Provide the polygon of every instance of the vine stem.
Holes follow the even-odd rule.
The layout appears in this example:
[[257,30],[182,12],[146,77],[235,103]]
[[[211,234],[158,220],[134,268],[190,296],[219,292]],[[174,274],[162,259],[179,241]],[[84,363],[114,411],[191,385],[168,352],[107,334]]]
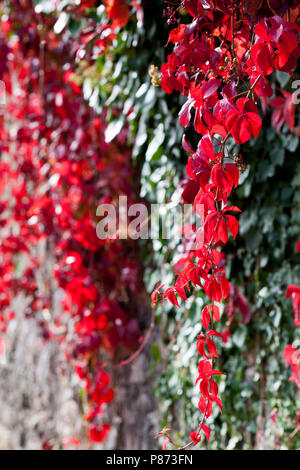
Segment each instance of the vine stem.
[[[201,430],[203,422],[204,424],[205,417],[207,410],[208,406],[208,402],[207,402],[205,410],[202,416],[201,422],[199,423],[198,430],[198,434]],[[178,448],[178,450],[183,450],[189,447],[193,444],[193,441],[189,441],[188,443],[183,446]]]
[[[208,404],[208,400],[206,406],[206,407],[204,412],[202,416],[201,422],[199,423],[198,432],[198,433],[200,432],[202,428],[202,424],[204,424],[205,418],[205,416],[207,412]],[[191,441],[184,446],[178,449],[181,450],[182,450],[188,447],[193,444],[193,441]],[[212,312],[210,313],[211,317],[211,326],[213,330],[213,316]],[[214,364],[214,358],[212,358],[212,368]],[[214,302],[213,300],[212,307],[214,307]]]
[[114,365],[114,368],[118,368],[126,365],[134,361],[142,351],[146,345],[151,335],[155,325],[154,316],[154,309],[152,308],[151,320],[150,325],[144,337],[142,342],[136,351],[130,356],[127,359],[123,360],[117,364]]
[[269,7],[273,14],[274,15],[276,16],[278,14],[276,12],[272,7],[269,0],[267,0],[267,3]]
[[236,57],[235,56],[234,45],[234,32],[235,34],[234,27],[234,4],[232,1],[232,7],[231,24],[231,35],[232,33],[231,42],[231,46],[232,58]]
[[254,89],[256,85],[261,77],[261,75],[258,75],[258,76],[249,90],[247,95],[247,99],[250,95],[250,94]]

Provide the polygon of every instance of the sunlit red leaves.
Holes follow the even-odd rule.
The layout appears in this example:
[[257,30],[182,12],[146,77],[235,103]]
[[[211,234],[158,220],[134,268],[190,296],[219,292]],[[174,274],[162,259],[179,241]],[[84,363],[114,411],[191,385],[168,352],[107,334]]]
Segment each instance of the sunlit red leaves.
[[286,365],[291,367],[291,370],[292,374],[289,380],[295,382],[298,388],[300,388],[300,375],[299,377],[300,369],[300,353],[299,353],[297,348],[289,344],[284,349],[284,353],[283,355],[285,359],[286,363]]
[[126,2],[126,0],[105,0],[106,8],[106,12],[108,16],[112,21],[112,28],[118,28],[122,27],[126,25],[129,19],[130,15],[130,11],[128,6]]
[[206,134],[207,130],[207,126],[212,118],[210,110],[213,108],[217,101],[217,90],[221,83],[221,79],[214,79],[203,83],[201,87],[197,86],[193,83],[191,85],[190,96],[181,109],[179,113],[179,119],[181,124],[185,127],[189,125],[191,118],[191,112],[193,108],[195,109],[194,126],[196,131],[201,134]]
[[76,323],[74,328],[76,332],[76,333],[81,334],[89,335],[93,333],[95,331],[100,331],[104,329],[108,324],[108,320],[106,315],[102,314],[96,315],[91,312],[89,315],[86,315]]
[[208,426],[203,423],[201,423],[200,426],[202,430],[203,430],[207,440],[209,443],[210,437],[210,430]]
[[167,298],[173,305],[179,307],[178,301],[176,295],[174,288],[167,288],[164,294],[164,301]]
[[271,74],[274,70],[274,64],[272,50],[269,45],[259,40],[251,49],[250,55],[256,67],[256,70],[261,74],[266,76]]
[[228,280],[226,279],[223,271],[220,271],[215,274],[209,275],[207,281],[205,281],[204,288],[205,292],[210,299],[219,302],[223,299],[226,299],[228,295],[230,285]]
[[[196,431],[192,431],[190,435],[190,439],[194,442],[193,443],[195,447],[201,440],[201,433]],[[203,423],[200,423],[199,426],[200,429],[203,430],[204,433],[208,442],[209,442],[210,436],[210,430],[208,426]]]
[[208,243],[213,239],[216,243],[221,242],[226,244],[228,239],[228,230],[234,238],[236,238],[238,232],[239,224],[237,219],[233,216],[226,213],[232,211],[236,211],[241,212],[241,210],[234,206],[229,206],[224,208],[223,208],[221,212],[216,210],[209,213],[205,220],[205,238]]
[[[299,56],[299,51],[297,47],[299,43],[299,27],[295,24],[285,22],[280,16],[275,16],[269,19],[270,20],[264,19],[255,27],[255,32],[258,37],[268,45],[270,51],[273,51],[275,68],[278,70],[292,70],[296,65],[296,60]],[[270,59],[265,56],[265,57],[266,63]]]
[[[212,402],[215,402],[219,407],[222,412],[222,402],[218,395],[218,387],[216,383],[212,378],[213,376],[223,374],[217,370],[212,368],[211,362],[205,359],[199,362],[198,369],[199,375],[196,381],[196,385],[199,381],[201,395],[198,406],[203,415],[207,418],[211,415],[212,411]],[[202,429],[205,431],[207,439],[209,439],[208,429]],[[214,330],[211,331],[214,332]]]
[[261,117],[257,114],[257,108],[254,102],[247,98],[240,98],[236,104],[236,109],[229,111],[226,121],[227,128],[235,140],[237,144],[242,144],[246,142],[250,139],[252,134],[256,138],[257,138],[261,129],[262,123]]
[[161,294],[160,291],[164,286],[166,284],[161,284],[160,286],[156,287],[152,294],[151,293],[151,298],[153,302],[155,305],[155,306],[157,305],[158,297],[159,295],[159,298]]
[[223,375],[223,373],[215,369],[213,369],[210,362],[206,360],[201,360],[198,365],[198,371],[199,375],[196,381],[196,384],[199,380],[203,379],[207,379],[210,378],[215,375]]
[[300,288],[296,285],[289,285],[286,291],[286,297],[287,299],[292,298],[294,317],[294,325],[296,326],[300,325]]
[[174,44],[180,42],[183,37],[185,28],[185,26],[184,24],[180,24],[179,26],[175,28],[170,32],[168,41],[167,45],[169,42],[173,42]]
[[196,286],[198,286],[197,285],[202,287],[201,278],[206,279],[207,279],[207,275],[204,269],[202,269],[199,265],[192,263],[190,263],[185,269],[183,273],[184,277],[189,280]]
[[239,181],[239,171],[236,165],[232,163],[226,163],[222,164],[217,164],[213,166],[211,174],[212,181],[215,185],[218,188],[222,191],[228,194],[231,192],[232,188],[237,186]]
[[174,71],[176,59],[173,55],[168,55],[168,61],[161,66],[161,71],[162,75],[161,86],[166,93],[171,94],[175,90],[183,90],[187,83],[186,79],[187,79],[186,75],[184,70],[182,71],[180,76],[176,77],[174,75]]
[[212,400],[209,399],[203,396],[201,396],[198,403],[198,407],[202,414],[203,414],[204,418],[208,418],[211,416],[212,412]]
[[[217,162],[218,158],[220,158],[220,154],[215,154],[213,143],[211,136],[207,134],[201,138],[196,151],[192,153],[194,154],[189,158],[186,170],[189,176],[193,179],[198,182],[204,191],[206,186],[209,182],[211,175],[213,164]],[[236,171],[229,166],[228,168],[231,169],[226,174],[227,179],[231,181],[236,181]],[[192,150],[184,139],[183,143],[185,150],[191,152]],[[222,184],[224,178],[220,177],[219,180]],[[221,191],[223,189],[220,187]]]
[[210,323],[213,319],[218,322],[219,322],[220,318],[220,310],[218,306],[214,305],[207,305],[202,311],[201,320],[204,328],[206,329],[208,328]]
[[189,158],[188,163],[186,169],[188,175],[197,182],[203,187],[209,182],[211,170],[211,166],[207,160],[197,153],[193,154],[195,155]]
[[[211,379],[203,379],[200,383],[200,393],[201,391],[203,397],[209,401],[206,402],[206,406],[209,406],[209,403],[214,402],[219,406],[221,413],[222,411],[222,402],[219,396],[218,395],[218,387],[216,383],[213,379],[209,378]],[[201,406],[203,405],[203,401],[201,404],[199,401],[199,408],[202,410],[200,407]]]
[[[257,96],[262,97],[263,111],[267,110],[268,100],[274,93],[267,78],[275,69],[290,72],[296,65],[296,60],[299,55],[299,27],[279,17],[288,9],[284,2],[244,1],[239,5],[242,24],[233,17],[234,29],[230,28],[231,11],[226,2],[215,2],[211,0],[195,1],[185,1],[185,9],[194,18],[201,17],[206,33],[201,36],[202,23],[181,24],[171,32],[169,40],[175,43],[174,52],[168,56],[168,61],[162,68],[162,87],[169,93],[176,89],[187,98],[179,113],[179,120],[184,127],[192,127],[199,134],[203,135],[195,152],[183,138],[183,149],[190,154],[186,170],[190,180],[184,192],[184,201],[193,202],[195,211],[202,219],[202,241],[193,253],[198,261],[184,266],[177,280],[183,290],[182,299],[186,294],[185,288],[190,282],[203,288],[210,299],[217,302],[227,299],[225,310],[229,320],[221,335],[225,343],[230,335],[228,327],[238,308],[246,324],[251,319],[251,309],[245,297],[236,286],[230,285],[225,276],[224,258],[216,254],[220,245],[227,244],[229,233],[236,239],[239,227],[239,221],[229,211],[241,212],[239,208],[228,205],[228,198],[232,190],[239,182],[239,167],[244,168],[241,163],[234,164],[229,161],[232,157],[227,149],[227,138],[232,136],[237,144],[244,144],[252,137],[257,138],[263,125],[256,103]],[[218,395],[218,387],[211,377],[220,373],[214,369],[210,361],[200,361],[199,368],[200,394],[199,408],[206,419],[212,412],[212,403],[216,402],[222,410],[222,403]],[[284,122],[294,131],[294,108],[291,96],[283,92],[284,97],[269,102],[274,108],[272,122],[278,133]],[[210,333],[198,336],[197,347],[199,354],[207,359],[217,357],[216,347]],[[219,310],[212,304],[203,309],[201,319],[204,330],[208,329],[214,320],[219,321]],[[289,286],[287,297],[292,297],[296,325],[299,321],[300,300],[297,286]],[[199,430],[190,435],[195,445],[202,439]],[[214,24],[216,10],[224,22],[221,26]],[[171,303],[176,304],[175,291],[169,293]]]
[[201,433],[197,432],[198,431],[194,431],[190,433],[190,438],[193,442],[194,446],[196,446],[201,440]]
[[273,96],[274,92],[273,88],[270,86],[269,81],[254,68],[253,67],[252,73],[250,77],[250,84],[253,90],[258,96],[262,98],[262,99],[261,103],[263,107],[263,98],[269,98]]
[[201,217],[205,219],[209,212],[210,211],[214,211],[215,209],[215,200],[214,196],[212,192],[201,189],[200,190],[196,195],[194,199],[194,209],[197,214]]
[[[198,334],[197,348],[199,353],[201,357],[212,358],[217,358],[218,356],[216,348],[214,341],[209,337],[212,336],[219,336],[221,335],[214,330],[210,330],[205,336],[202,332],[199,336]],[[206,354],[206,349],[204,348],[207,348],[208,352],[208,354]]]

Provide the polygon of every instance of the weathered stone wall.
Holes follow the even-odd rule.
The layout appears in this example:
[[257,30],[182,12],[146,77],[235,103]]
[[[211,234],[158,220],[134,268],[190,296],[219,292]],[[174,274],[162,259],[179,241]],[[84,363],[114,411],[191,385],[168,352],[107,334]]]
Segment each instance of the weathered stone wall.
[[113,430],[103,445],[91,444],[86,436],[85,424],[82,418],[79,390],[80,386],[72,369],[62,358],[57,344],[52,341],[44,342],[40,335],[40,331],[34,318],[26,318],[24,314],[26,303],[24,299],[16,299],[16,319],[10,322],[6,336],[6,363],[0,366],[0,449],[41,449],[43,441],[51,441],[57,449],[67,437],[75,437],[80,439],[80,448],[135,449],[152,449],[158,447],[154,437],[159,425],[157,406],[153,393],[154,377],[150,369],[150,343],[131,364],[112,370],[112,377],[116,395],[108,411]]
[[74,382],[72,371],[62,363],[58,345],[51,341],[44,344],[34,318],[24,318],[24,301],[19,300],[16,310],[16,318],[9,325],[6,337],[6,363],[0,367],[0,449],[40,449],[44,440],[53,440],[53,443],[61,443],[65,437],[78,437],[85,440],[83,424],[80,411],[80,404],[78,398],[78,387]]

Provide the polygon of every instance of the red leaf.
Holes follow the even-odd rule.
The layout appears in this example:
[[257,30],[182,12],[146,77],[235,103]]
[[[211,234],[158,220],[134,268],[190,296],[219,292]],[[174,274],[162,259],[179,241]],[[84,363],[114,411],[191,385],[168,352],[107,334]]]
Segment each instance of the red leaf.
[[209,352],[209,357],[213,357],[218,358],[218,356],[216,348],[214,341],[209,338],[207,338],[206,341],[206,345]]
[[221,191],[227,193],[228,195],[231,191],[234,184],[233,178],[232,177],[230,171],[227,170],[226,167],[224,169],[222,164],[216,164],[218,165],[214,165],[211,172],[211,176],[213,184],[217,186]]
[[208,426],[202,423],[201,426],[201,428],[204,432],[206,436],[207,441],[209,442],[210,436],[210,430]]
[[120,28],[126,25],[129,19],[130,15],[130,11],[128,5],[126,4],[126,0],[106,0],[106,12],[109,18],[109,19],[113,20],[112,24],[112,28]]
[[187,297],[184,287],[179,286],[175,286],[175,290],[182,299],[185,300],[187,299]]
[[239,171],[236,165],[232,163],[225,163],[226,170],[229,171],[231,178],[235,187],[238,185],[239,181]]
[[[208,305],[206,306],[205,306],[202,312],[202,316],[204,314],[206,317],[206,319],[208,315],[209,321],[211,318],[211,314],[214,318],[218,323],[220,319],[220,312],[219,307],[218,307],[214,305]],[[203,325],[206,330],[208,327],[207,325],[207,327]],[[203,323],[203,320],[202,321]]]
[[194,445],[194,446],[198,444],[201,440],[201,434],[196,432],[197,431],[192,431],[190,435],[190,439],[193,441]]
[[183,127],[187,127],[189,125],[191,117],[191,110],[194,104],[194,100],[188,99],[183,105],[178,115],[179,116],[179,120],[181,124]]
[[202,313],[201,320],[204,328],[207,329],[210,323],[211,318],[210,315],[208,308],[208,306],[206,306],[202,311]]
[[[204,83],[204,84],[201,88],[201,94],[203,97],[203,99],[205,99],[209,97],[214,93],[215,93],[220,86],[222,82],[222,80],[220,79],[213,79]],[[195,95],[194,97],[197,99],[197,98]]]
[[260,117],[257,113],[257,108],[255,104],[252,100],[246,98],[242,98],[237,101],[237,108],[228,112],[226,123],[227,127],[229,131],[232,135],[236,142],[236,143],[241,144],[247,142],[250,138],[252,134],[256,139],[260,131],[262,125],[262,121]]
[[239,224],[238,220],[233,216],[229,215],[226,215],[225,217],[228,228],[234,238],[236,238],[237,234],[238,234]]
[[153,292],[151,295],[151,298],[155,305],[156,307],[157,303],[157,295],[160,295],[160,289],[166,284],[161,284],[163,285],[158,286]]
[[212,412],[212,401],[202,396],[199,401],[198,406],[203,415],[207,418],[211,416]]
[[189,153],[194,153],[193,149],[191,148],[186,139],[186,138],[185,134],[182,139],[182,145],[185,151]]
[[169,37],[167,44],[169,44],[169,42],[177,43],[181,41],[184,35],[185,25],[186,24],[181,24],[176,28],[174,29],[170,32]]
[[178,301],[174,290],[173,288],[169,288],[165,291],[164,296],[164,300],[167,297],[170,302],[174,305],[178,307],[179,307]]
[[258,72],[261,74],[266,76],[271,74],[274,69],[274,63],[272,55],[272,51],[270,47],[262,41],[258,41],[252,48],[250,54]]
[[300,294],[300,288],[296,285],[291,284],[291,285],[288,286],[286,292],[286,297],[287,299],[292,297],[295,294]]
[[218,322],[220,321],[220,312],[219,307],[218,307],[214,305],[212,307],[212,311],[214,319]]
[[228,212],[228,211],[243,212],[236,206],[227,206],[221,211],[224,213]]
[[217,330],[211,329],[207,334],[207,336],[216,336],[221,337],[221,334],[216,331]]

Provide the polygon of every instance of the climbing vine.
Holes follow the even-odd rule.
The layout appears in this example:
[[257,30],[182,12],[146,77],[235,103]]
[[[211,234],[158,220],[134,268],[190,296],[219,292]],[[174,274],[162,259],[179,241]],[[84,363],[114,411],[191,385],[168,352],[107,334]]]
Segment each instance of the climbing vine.
[[[237,206],[228,205],[228,199],[234,187],[238,185],[240,175],[247,167],[240,153],[231,154],[228,142],[231,138],[238,145],[246,144],[252,136],[257,139],[263,123],[257,108],[258,99],[265,103],[272,97],[274,92],[268,81],[268,77],[275,70],[292,74],[299,54],[299,27],[291,20],[289,7],[297,7],[297,2],[284,2],[276,11],[268,1],[253,5],[248,2],[226,1],[222,2],[182,1],[177,7],[168,7],[167,14],[169,24],[179,24],[170,32],[169,41],[174,43],[174,52],[168,56],[167,61],[161,68],[161,86],[168,93],[178,91],[187,98],[179,113],[180,123],[185,127],[193,126],[194,130],[202,135],[195,152],[183,137],[183,149],[190,154],[186,170],[190,180],[184,190],[193,201],[195,210],[202,218],[202,226],[194,235],[195,239],[194,250],[181,260],[181,269],[177,274],[176,284],[161,293],[163,285],[156,288],[152,297],[155,304],[158,297],[179,307],[177,295],[185,301],[191,285],[201,287],[213,303],[204,307],[201,316],[203,330],[198,336],[197,347],[200,359],[196,384],[200,389],[200,398],[198,406],[202,414],[202,418],[197,429],[190,434],[192,444],[197,445],[201,440],[201,430],[209,441],[210,434],[209,427],[203,422],[212,415],[212,404],[216,403],[222,411],[222,402],[219,396],[218,386],[213,377],[223,373],[214,368],[214,362],[218,355],[214,338],[223,336],[213,328],[213,322],[221,320],[219,308],[216,304],[229,297],[230,284],[225,275],[225,258],[218,248],[227,244],[229,234],[236,238],[240,224],[232,212],[242,212]],[[284,121],[294,131],[290,98],[286,105],[286,113],[280,115],[283,105],[280,97],[269,102],[274,108],[273,121],[278,131]],[[181,22],[177,15],[183,7],[193,20],[187,24]],[[168,442],[175,445],[169,435],[170,429],[165,428],[161,433],[166,436],[164,447]],[[292,295],[291,287],[287,292]],[[293,290],[294,304],[296,295]],[[297,8],[293,14],[298,15]],[[287,360],[291,363],[290,354]]]

